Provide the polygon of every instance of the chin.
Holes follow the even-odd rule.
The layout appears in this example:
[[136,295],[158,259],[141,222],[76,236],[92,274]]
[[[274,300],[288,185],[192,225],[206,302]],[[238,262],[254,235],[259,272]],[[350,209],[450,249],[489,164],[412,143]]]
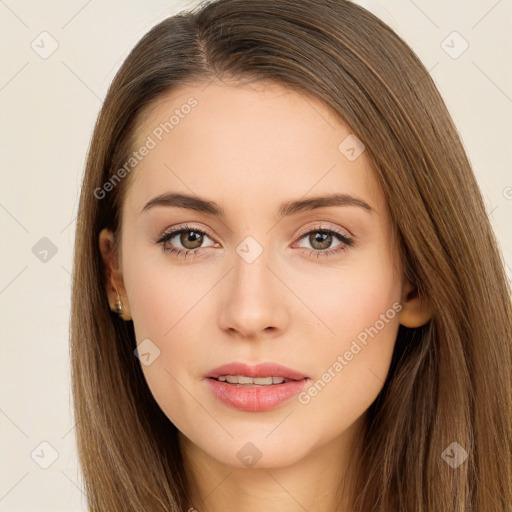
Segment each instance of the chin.
[[268,436],[272,429],[265,428],[263,431],[249,435],[236,435],[222,443],[213,443],[209,440],[205,440],[205,444],[199,447],[211,457],[228,466],[239,469],[270,469],[290,466],[307,456],[312,447],[307,447],[303,434],[297,440],[290,435],[273,433]]

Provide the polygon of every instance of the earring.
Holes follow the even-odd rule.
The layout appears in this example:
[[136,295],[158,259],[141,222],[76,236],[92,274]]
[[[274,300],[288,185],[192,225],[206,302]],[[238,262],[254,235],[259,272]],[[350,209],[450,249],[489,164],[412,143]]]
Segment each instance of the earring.
[[116,313],[120,315],[123,313],[123,304],[120,298],[119,292],[118,292],[117,288],[115,288],[117,296],[117,300],[114,307]]

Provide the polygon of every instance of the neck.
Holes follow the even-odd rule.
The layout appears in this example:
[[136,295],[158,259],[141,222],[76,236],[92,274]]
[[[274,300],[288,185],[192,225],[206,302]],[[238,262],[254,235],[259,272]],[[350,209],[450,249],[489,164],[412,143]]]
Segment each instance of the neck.
[[[360,452],[360,435],[364,421],[364,415],[339,436],[312,449],[305,457],[287,466],[243,468],[227,465],[212,457],[179,432],[179,439],[189,486],[189,493],[191,497],[190,512],[217,512],[229,510],[242,510],[246,512],[301,512],[308,511],[351,512],[349,491],[353,482],[354,465]],[[355,454],[349,459],[353,450]]]

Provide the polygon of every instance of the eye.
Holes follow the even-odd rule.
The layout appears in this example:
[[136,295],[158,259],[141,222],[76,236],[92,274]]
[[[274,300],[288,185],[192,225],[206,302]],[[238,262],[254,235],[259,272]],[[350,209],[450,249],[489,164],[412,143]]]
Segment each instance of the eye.
[[[202,252],[201,250],[207,247],[219,246],[219,244],[213,241],[209,235],[201,229],[186,225],[177,229],[164,233],[156,242],[162,246],[164,252],[173,254],[177,257],[196,257]],[[298,241],[305,239],[309,246],[298,245],[299,247],[311,249],[309,256],[316,255],[316,257],[333,255],[345,251],[354,244],[353,239],[341,232],[334,229],[320,226],[316,227],[302,234]],[[209,239],[212,243],[206,246],[202,246],[206,239]]]
[[[197,256],[202,248],[215,245],[215,243],[208,235],[205,231],[189,226],[183,226],[178,229],[165,233],[155,242],[161,244],[164,251],[179,256],[183,254],[185,258],[189,256]],[[213,243],[208,246],[201,247],[205,240],[205,238],[210,239]]]
[[[309,245],[310,251],[309,255],[316,255],[316,257],[327,256],[345,251],[354,244],[353,239],[337,230],[320,226],[318,226],[300,236],[300,240],[306,239],[306,241]],[[338,241],[336,245],[332,244]],[[300,247],[304,247],[302,244]]]

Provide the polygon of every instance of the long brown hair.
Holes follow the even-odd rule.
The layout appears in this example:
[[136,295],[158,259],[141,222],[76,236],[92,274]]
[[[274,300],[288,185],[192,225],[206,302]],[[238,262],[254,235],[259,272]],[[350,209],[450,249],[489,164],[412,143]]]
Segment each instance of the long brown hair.
[[[164,20],[143,37],[122,65],[110,87],[94,129],[83,182],[77,223],[72,296],[71,343],[72,384],[79,458],[91,512],[180,511],[188,509],[187,484],[175,428],[153,399],[134,353],[136,344],[132,322],[125,322],[110,311],[105,290],[105,277],[98,245],[99,231],[108,226],[119,236],[120,212],[127,180],[123,180],[102,198],[96,193],[126,161],[132,148],[134,130],[149,105],[179,85],[229,78],[241,81],[269,80],[317,98],[352,129],[365,146],[387,200],[407,276],[433,305],[432,321],[417,330],[400,326],[390,371],[381,392],[368,411],[362,453],[353,491],[354,510],[365,512],[503,512],[512,510],[512,306],[504,266],[471,166],[444,103],[425,67],[405,42],[375,16],[347,0],[217,0]],[[457,450],[466,450],[468,458],[456,468],[446,461]]]

